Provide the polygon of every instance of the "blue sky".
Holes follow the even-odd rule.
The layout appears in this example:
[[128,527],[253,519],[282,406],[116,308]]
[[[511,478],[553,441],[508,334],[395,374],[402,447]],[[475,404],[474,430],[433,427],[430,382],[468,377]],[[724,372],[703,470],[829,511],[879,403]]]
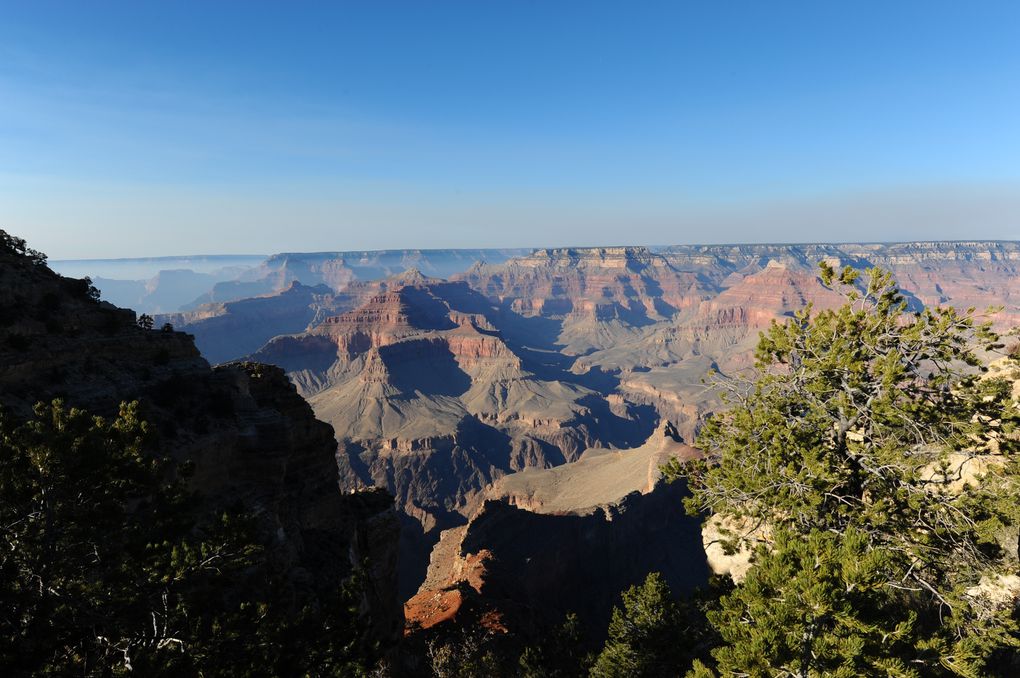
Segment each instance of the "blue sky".
[[33,2],[0,2],[0,224],[58,258],[410,247],[452,247],[1020,237],[1020,4],[1013,2],[401,2]]

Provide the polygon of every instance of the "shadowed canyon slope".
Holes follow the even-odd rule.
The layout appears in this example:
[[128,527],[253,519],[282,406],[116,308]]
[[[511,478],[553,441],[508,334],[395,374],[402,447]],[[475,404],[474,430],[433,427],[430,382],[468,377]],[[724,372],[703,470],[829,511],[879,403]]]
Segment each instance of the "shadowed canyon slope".
[[396,595],[397,517],[386,492],[342,493],[338,490],[332,429],[317,419],[278,367],[246,363],[210,368],[187,334],[139,328],[134,312],[96,301],[86,282],[57,276],[42,263],[7,249],[0,251],[0,404],[17,418],[28,416],[33,403],[57,398],[100,415],[113,415],[121,401],[139,400],[141,416],[155,428],[157,447],[178,462],[194,465],[189,487],[199,493],[202,515],[240,506],[257,516],[257,531],[266,548],[265,563],[287,588],[295,606],[336,594],[355,568],[367,564],[362,608],[370,614],[375,639],[391,643],[399,634],[402,618]]
[[332,296],[332,290],[324,285],[308,286],[294,280],[285,290],[264,296],[204,305],[193,311],[156,315],[155,320],[160,326],[168,322],[176,329],[192,333],[205,358],[214,363],[226,362],[254,352],[274,336],[302,331],[315,319],[317,307]]

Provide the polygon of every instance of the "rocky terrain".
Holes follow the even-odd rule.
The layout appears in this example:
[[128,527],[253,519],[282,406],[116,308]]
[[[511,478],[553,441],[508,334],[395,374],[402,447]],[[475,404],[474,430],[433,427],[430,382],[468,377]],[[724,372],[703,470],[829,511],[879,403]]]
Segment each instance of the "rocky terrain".
[[[651,569],[659,569],[682,591],[707,577],[705,548],[679,503],[684,488],[661,486],[656,470],[664,458],[696,454],[689,446],[703,419],[720,405],[712,373],[725,380],[749,369],[759,332],[810,304],[817,310],[836,307],[844,298],[823,286],[816,275],[818,261],[864,269],[877,265],[894,272],[910,305],[1002,306],[991,318],[1001,331],[1020,323],[1020,243],[956,243],[634,247],[506,251],[335,253],[273,256],[238,280],[219,285],[192,311],[158,318],[190,333],[214,363],[247,356],[279,367],[309,403],[316,416],[330,424],[343,488],[382,487],[395,494],[401,529],[401,593],[413,628],[431,628],[457,617],[501,629],[523,624],[537,605],[553,616],[574,609],[602,624],[617,592]],[[210,373],[189,340],[178,333],[149,332],[132,354],[146,357],[125,382],[163,393],[175,369]],[[102,391],[122,377],[102,363],[89,379],[69,380]],[[210,372],[224,383],[240,379],[237,366],[225,365]],[[98,345],[88,353],[94,361],[111,360]],[[645,543],[669,543],[667,550],[650,553]],[[50,351],[47,360],[60,367],[60,351]],[[13,395],[17,384],[15,368],[7,377]]]
[[3,232],[0,252],[0,404],[16,417],[26,416],[35,402],[56,398],[99,414],[115,414],[120,401],[139,400],[142,416],[156,429],[160,448],[179,462],[194,465],[190,483],[208,509],[241,505],[258,516],[258,529],[266,544],[266,561],[290,588],[296,605],[310,596],[335,595],[356,566],[368,565],[362,603],[378,640],[392,642],[399,634],[403,620],[397,598],[396,564],[398,523],[391,497],[382,491],[343,493],[338,490],[333,429],[317,419],[278,367],[241,362],[211,369],[187,334],[140,328],[134,313],[97,300],[98,294],[83,280],[64,278],[52,272],[40,259],[21,252]]
[[[163,312],[156,318],[159,324],[169,322],[179,329],[192,333],[204,356],[216,363],[239,358],[255,351],[274,336],[301,332],[330,317],[352,309],[407,275],[416,276],[421,272],[438,277],[447,277],[481,261],[503,262],[520,250],[396,250],[373,252],[342,252],[276,255],[231,279],[203,288],[204,295],[193,294],[179,312]],[[109,281],[116,285],[135,284],[136,281]]]
[[[1016,286],[1020,250],[1015,243],[919,243],[896,245],[807,245],[679,246],[653,250],[635,247],[540,250],[499,263],[475,264],[444,282],[412,270],[383,280],[347,282],[342,292],[320,295],[293,316],[292,332],[274,338],[254,354],[258,360],[282,366],[318,415],[336,428],[341,472],[348,486],[379,485],[394,491],[405,521],[405,594],[421,581],[428,551],[442,530],[461,525],[477,508],[486,487],[508,473],[529,468],[549,468],[576,461],[587,447],[632,447],[661,421],[673,421],[680,439],[693,440],[701,421],[718,406],[717,389],[705,380],[713,372],[726,379],[750,368],[759,331],[811,304],[816,310],[838,306],[844,298],[823,286],[816,276],[818,260],[865,269],[874,265],[891,268],[903,281],[909,304],[1003,305],[994,319],[1004,329],[1018,317]],[[245,315],[257,318],[259,304],[307,303],[291,291],[251,301]],[[195,317],[194,331],[213,320]],[[344,276],[331,278],[331,285],[343,285]]]
[[477,262],[503,262],[512,257],[524,254],[526,250],[509,250],[491,249],[459,250],[406,250],[350,251],[311,253],[283,253],[269,257],[260,265],[245,272],[235,280],[220,283],[181,310],[187,311],[209,303],[221,303],[279,292],[286,289],[295,281],[311,286],[323,284],[340,293],[352,282],[377,280],[415,269],[431,276],[445,278],[465,269]]
[[711,298],[717,290],[703,275],[675,268],[663,257],[639,246],[610,248],[537,250],[530,255],[496,265],[477,265],[457,277],[509,312],[528,318],[540,318],[553,321],[545,326],[553,330],[543,339],[556,344],[564,353],[576,355],[614,346],[638,333],[640,329],[697,307],[701,301]]
[[341,472],[345,486],[380,485],[392,490],[412,532],[426,538],[417,547],[407,540],[408,553],[425,549],[417,559],[406,558],[408,587],[417,587],[428,550],[440,530],[460,524],[476,509],[484,487],[504,474],[530,466],[548,467],[572,461],[591,445],[625,444],[642,439],[649,429],[633,409],[578,382],[573,373],[556,374],[519,353],[493,324],[500,311],[464,282],[445,282],[407,274],[394,279],[357,309],[328,318],[308,332],[275,338],[255,354],[254,359],[282,366],[321,419],[330,422],[336,431]]
[[446,531],[433,553],[426,581],[404,607],[411,633],[429,633],[449,623],[471,620],[497,632],[530,633],[534,628],[553,624],[575,611],[594,635],[602,634],[618,592],[642,580],[651,571],[663,572],[674,590],[688,592],[706,582],[709,571],[701,541],[700,521],[683,513],[683,483],[662,484],[658,467],[670,458],[691,459],[699,452],[677,441],[675,429],[664,423],[639,448],[623,450],[590,449],[576,462],[545,470],[531,469],[505,476],[490,488],[485,502],[465,526]]
[[254,352],[275,336],[299,332],[305,329],[315,318],[317,307],[325,300],[332,298],[332,290],[324,284],[312,287],[294,281],[285,290],[269,295],[220,303],[206,304],[193,311],[155,315],[155,323],[160,326],[168,322],[176,329],[191,333],[197,346],[207,360],[215,364],[237,359]]

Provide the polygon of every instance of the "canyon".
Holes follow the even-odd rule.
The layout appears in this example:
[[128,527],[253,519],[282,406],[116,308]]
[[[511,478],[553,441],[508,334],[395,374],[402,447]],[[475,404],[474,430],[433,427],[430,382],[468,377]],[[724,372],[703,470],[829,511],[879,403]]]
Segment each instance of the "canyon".
[[581,612],[601,630],[619,591],[656,569],[680,592],[705,584],[714,553],[706,554],[697,520],[683,514],[683,484],[662,484],[657,467],[670,457],[695,458],[693,443],[701,424],[720,406],[718,381],[751,375],[758,333],[810,306],[814,314],[846,301],[817,278],[818,261],[863,270],[878,266],[894,273],[909,309],[939,305],[994,310],[986,317],[1002,332],[1020,323],[1020,244],[1013,242],[921,242],[889,244],[728,245],[296,254],[275,255],[231,281],[221,281],[187,308],[155,318],[194,337],[194,345],[178,331],[145,340],[166,343],[167,365],[146,368],[152,380],[166,379],[166,366],[209,371],[194,347],[215,364],[211,374],[242,382],[254,364],[268,364],[272,380],[289,380],[315,417],[333,428],[328,445],[336,465],[318,470],[346,493],[381,487],[396,499],[388,528],[393,542],[399,530],[399,594],[411,635],[431,633],[449,623],[477,623],[502,633],[554,622],[566,612]]

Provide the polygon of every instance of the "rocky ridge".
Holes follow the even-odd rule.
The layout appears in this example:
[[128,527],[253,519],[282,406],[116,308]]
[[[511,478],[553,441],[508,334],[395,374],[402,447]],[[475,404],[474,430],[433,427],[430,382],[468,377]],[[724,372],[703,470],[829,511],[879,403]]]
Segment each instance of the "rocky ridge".
[[204,304],[219,303],[280,292],[296,281],[308,286],[325,285],[339,293],[356,281],[364,282],[383,279],[413,269],[435,277],[447,278],[479,261],[498,263],[525,253],[529,250],[484,249],[468,250],[461,249],[437,250],[410,249],[404,250],[351,251],[308,253],[281,253],[269,257],[259,266],[247,271],[235,280],[216,284],[209,293],[198,298],[184,310],[192,310]]
[[155,323],[160,326],[169,322],[176,330],[191,333],[204,358],[215,364],[237,359],[254,352],[275,336],[302,331],[314,320],[317,306],[332,298],[332,290],[324,285],[308,286],[294,280],[286,289],[274,294],[202,306],[193,311],[155,315]]
[[565,353],[580,354],[593,349],[610,347],[635,330],[672,317],[711,297],[716,290],[702,275],[677,269],[663,257],[641,247],[537,250],[529,256],[517,258],[500,265],[477,265],[457,277],[488,297],[506,311],[528,318],[534,317],[551,319],[560,322],[555,335],[550,337]]
[[318,420],[278,367],[241,362],[211,369],[185,333],[139,328],[134,313],[97,300],[86,281],[60,277],[40,262],[7,247],[0,254],[0,404],[16,416],[26,416],[34,402],[56,398],[99,414],[114,414],[120,401],[139,400],[141,415],[156,428],[159,446],[176,461],[193,464],[192,486],[207,511],[239,505],[254,513],[267,548],[266,561],[291,589],[296,603],[309,596],[334,595],[356,567],[369,562],[363,603],[377,640],[390,642],[398,635],[403,622],[396,591],[397,519],[390,497],[380,490],[346,495],[338,491],[332,429]]

